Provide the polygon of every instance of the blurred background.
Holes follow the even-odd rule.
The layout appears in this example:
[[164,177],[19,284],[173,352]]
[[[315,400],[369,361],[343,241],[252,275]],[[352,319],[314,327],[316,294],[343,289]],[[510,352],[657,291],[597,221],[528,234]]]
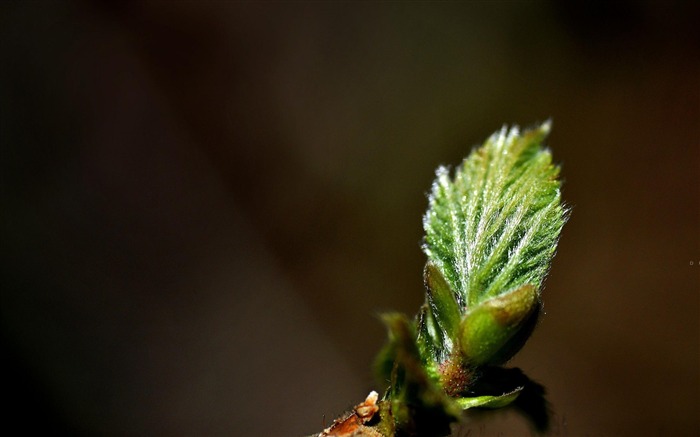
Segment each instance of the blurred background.
[[[454,165],[502,124],[532,125],[552,117],[554,127],[548,143],[563,168],[564,198],[573,209],[544,291],[545,316],[527,345],[512,363],[546,386],[554,414],[552,434],[570,436],[698,435],[700,382],[700,40],[698,3],[649,1],[445,3],[305,3],[5,2],[0,7],[1,346],[4,364],[4,427],[58,435],[297,436],[316,432],[379,385],[370,366],[386,335],[376,315],[389,309],[414,314],[422,301],[422,217],[436,166]],[[455,435],[528,435],[527,423],[510,412],[468,419]]]

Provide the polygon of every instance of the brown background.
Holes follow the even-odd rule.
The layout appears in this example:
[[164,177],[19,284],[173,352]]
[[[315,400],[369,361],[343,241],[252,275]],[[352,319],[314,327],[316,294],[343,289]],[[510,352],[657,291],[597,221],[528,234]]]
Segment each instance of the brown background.
[[[442,4],[205,3],[5,3],[0,7],[1,319],[5,369],[6,427],[71,435],[248,435],[293,436],[315,431],[377,386],[369,366],[386,335],[375,315],[388,309],[414,313],[422,299],[421,218],[436,165],[454,164],[504,123],[533,124],[552,117],[555,127],[548,143],[563,166],[564,198],[573,208],[544,292],[546,314],[531,341],[513,363],[547,386],[555,412],[553,435],[695,435],[699,432],[700,196],[700,52],[697,5],[661,2],[561,2],[550,3]],[[527,435],[521,418],[509,414],[473,419],[462,427],[460,435]]]

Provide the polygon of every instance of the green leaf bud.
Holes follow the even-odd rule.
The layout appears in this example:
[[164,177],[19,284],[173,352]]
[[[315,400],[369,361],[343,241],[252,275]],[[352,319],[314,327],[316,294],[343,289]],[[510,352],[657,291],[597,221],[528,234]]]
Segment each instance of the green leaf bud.
[[534,285],[526,284],[510,291],[484,301],[467,312],[462,322],[461,327],[460,347],[468,362],[475,365],[495,365],[504,363],[516,353],[528,338],[536,321],[540,304],[538,293]]

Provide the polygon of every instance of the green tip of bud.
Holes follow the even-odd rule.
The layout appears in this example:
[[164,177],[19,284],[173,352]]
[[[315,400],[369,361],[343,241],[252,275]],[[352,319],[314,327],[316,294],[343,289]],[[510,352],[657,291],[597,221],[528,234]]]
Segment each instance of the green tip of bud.
[[469,363],[476,365],[497,365],[506,362],[522,347],[534,328],[539,310],[540,304],[537,290],[533,284],[526,284],[507,292],[486,300],[467,312],[462,321],[461,328],[460,346],[464,355]]

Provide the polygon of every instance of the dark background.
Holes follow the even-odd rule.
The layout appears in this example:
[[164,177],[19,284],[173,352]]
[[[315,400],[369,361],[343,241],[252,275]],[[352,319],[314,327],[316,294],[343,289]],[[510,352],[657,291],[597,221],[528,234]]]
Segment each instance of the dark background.
[[[1,339],[4,369],[4,428],[72,435],[247,435],[292,436],[314,432],[376,387],[370,364],[386,336],[376,314],[387,309],[414,314],[422,300],[421,218],[435,167],[455,163],[506,122],[528,126],[551,117],[554,124],[549,143],[563,168],[564,198],[573,209],[544,291],[546,314],[531,340],[512,364],[547,386],[554,413],[554,436],[696,435],[699,431],[700,265],[700,52],[697,2],[534,2],[408,4],[69,2],[7,2],[0,6]],[[466,422],[460,435],[524,435],[528,430],[521,418],[505,413]]]

